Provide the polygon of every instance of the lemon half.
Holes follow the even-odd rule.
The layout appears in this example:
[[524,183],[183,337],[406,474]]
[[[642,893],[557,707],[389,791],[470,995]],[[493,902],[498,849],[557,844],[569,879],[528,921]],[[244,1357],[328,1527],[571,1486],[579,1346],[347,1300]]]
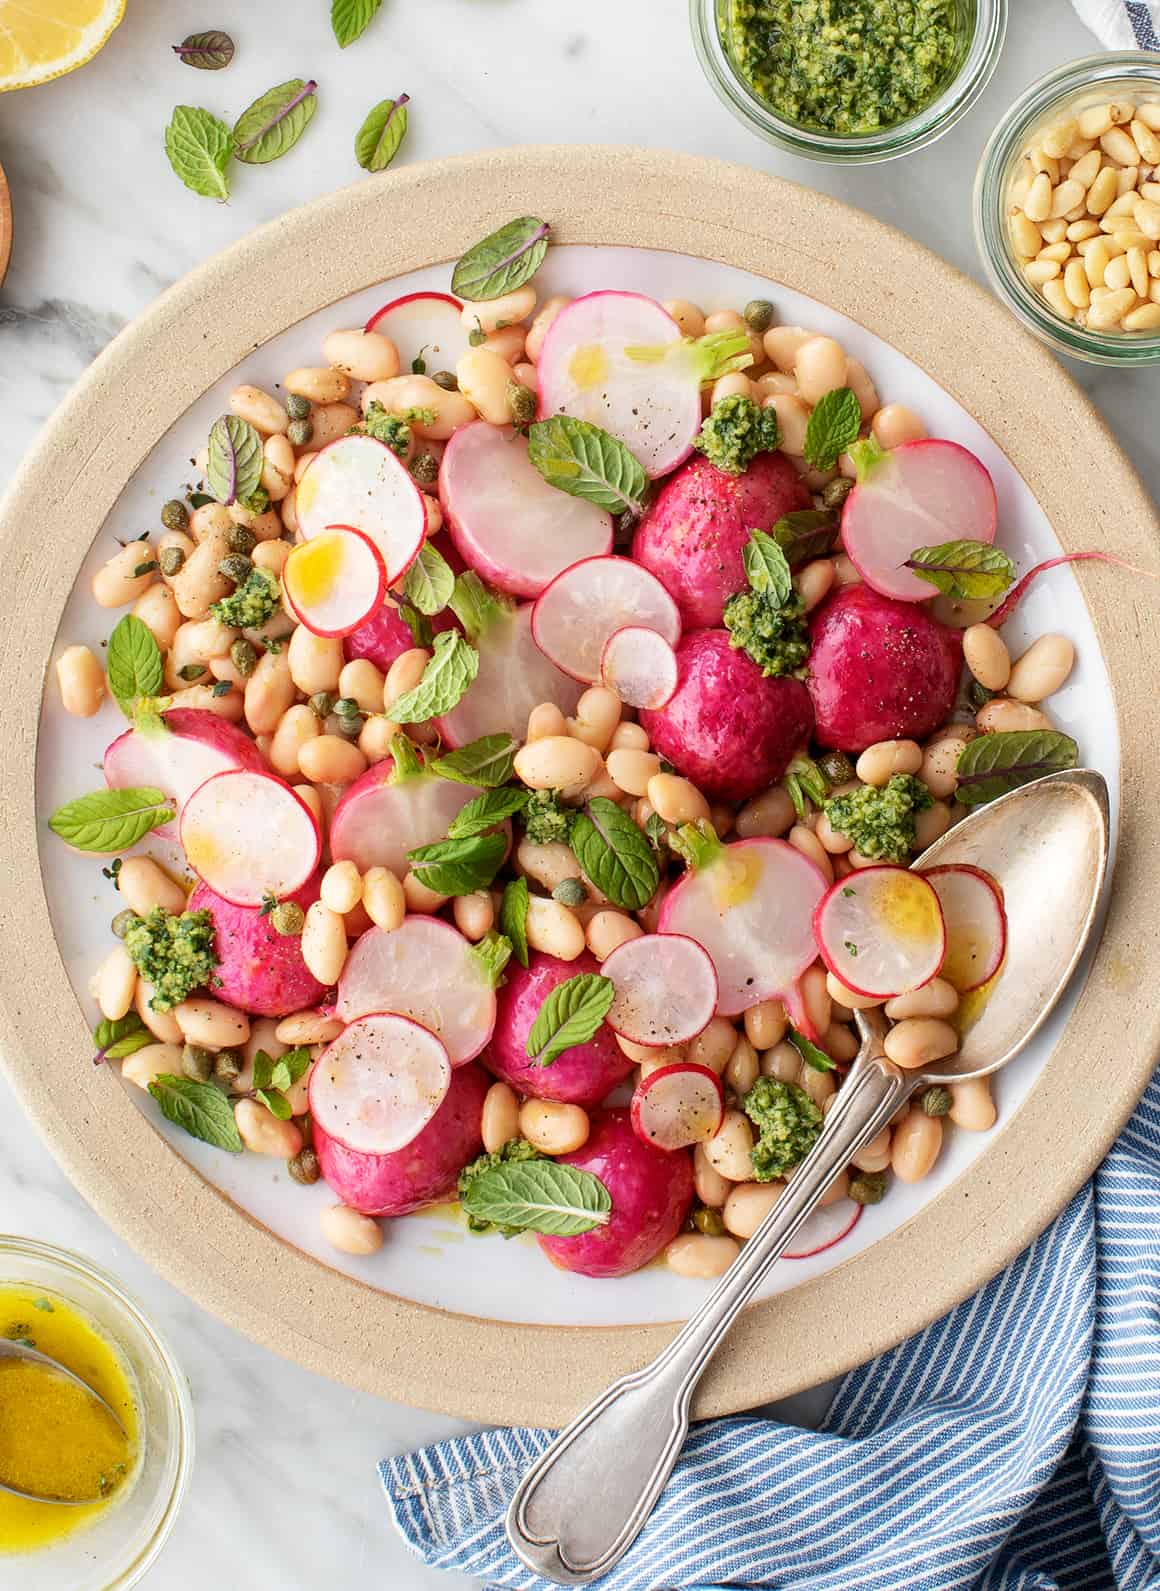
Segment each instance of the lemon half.
[[0,0],[0,92],[36,85],[65,74],[86,63],[99,51],[123,16],[125,0]]

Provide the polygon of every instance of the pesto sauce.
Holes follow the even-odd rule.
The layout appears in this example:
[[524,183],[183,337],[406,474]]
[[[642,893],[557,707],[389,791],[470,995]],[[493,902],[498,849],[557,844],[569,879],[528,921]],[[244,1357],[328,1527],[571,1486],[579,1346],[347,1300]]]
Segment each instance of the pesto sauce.
[[957,0],[719,0],[722,37],[739,74],[751,91],[784,119],[832,133],[851,134],[871,132],[900,124],[933,101],[956,71],[965,41],[957,25]]

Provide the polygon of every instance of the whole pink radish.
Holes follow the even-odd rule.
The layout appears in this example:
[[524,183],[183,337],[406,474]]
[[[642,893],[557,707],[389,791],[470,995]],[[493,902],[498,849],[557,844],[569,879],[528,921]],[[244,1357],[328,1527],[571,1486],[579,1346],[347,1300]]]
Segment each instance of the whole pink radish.
[[453,1070],[444,1098],[426,1126],[405,1147],[383,1155],[350,1149],[327,1133],[314,1118],[313,1143],[324,1179],[342,1202],[366,1214],[377,1216],[400,1216],[446,1197],[454,1190],[459,1171],[482,1151],[481,1125],[483,1102],[492,1079],[474,1062]]
[[679,674],[676,690],[664,708],[640,711],[640,722],[649,736],[652,750],[668,760],[709,798],[742,802],[780,778],[794,755],[808,742],[813,725],[813,711],[806,687],[793,677],[767,678],[745,652],[733,649],[728,631],[708,628],[684,635],[676,650]]
[[491,1072],[524,1095],[589,1106],[597,1104],[633,1070],[633,1062],[622,1053],[610,1028],[602,1026],[589,1042],[569,1048],[548,1066],[540,1066],[528,1058],[525,1045],[542,1004],[558,985],[577,975],[600,973],[600,964],[587,952],[569,963],[539,952],[531,952],[527,970],[511,960],[505,970],[506,984],[497,991],[497,1016],[491,1043],[481,1059]]
[[[260,907],[234,906],[203,884],[198,884],[188,902],[189,911],[207,910],[212,918],[218,964],[215,973],[214,997],[230,1005],[265,1017],[281,1017],[317,1004],[327,991],[308,970],[302,957],[300,935],[280,935]],[[306,910],[319,896],[318,875],[286,899]]]
[[632,547],[632,557],[662,581],[678,604],[687,629],[721,626],[726,599],[748,586],[741,555],[753,528],[768,530],[787,513],[812,507],[811,496],[788,459],[781,453],[758,454],[743,475],[726,474],[700,455],[683,466],[664,486],[638,526]]
[[388,598],[373,615],[344,637],[343,650],[347,661],[363,658],[370,660],[384,675],[398,656],[415,646],[415,642],[410,629],[393,600]]
[[681,1230],[693,1198],[692,1159],[685,1149],[667,1152],[643,1141],[632,1128],[629,1110],[617,1107],[594,1117],[589,1138],[582,1148],[560,1158],[560,1162],[597,1175],[608,1189],[613,1205],[608,1223],[573,1237],[539,1236],[538,1242],[549,1259],[562,1269],[593,1277],[624,1276],[650,1263]]
[[[267,772],[267,766],[254,741],[235,725],[204,709],[174,708],[160,715],[164,728],[131,728],[116,738],[104,753],[104,775],[111,789],[147,786],[158,788],[175,800],[179,814],[189,796],[213,774],[238,769]],[[154,832],[162,836],[176,838],[177,824],[168,824]]]
[[823,746],[857,754],[877,741],[895,738],[922,739],[947,720],[955,702],[962,663],[961,634],[936,620],[923,607],[881,596],[864,584],[839,589],[812,615],[808,687],[815,713],[815,739]]

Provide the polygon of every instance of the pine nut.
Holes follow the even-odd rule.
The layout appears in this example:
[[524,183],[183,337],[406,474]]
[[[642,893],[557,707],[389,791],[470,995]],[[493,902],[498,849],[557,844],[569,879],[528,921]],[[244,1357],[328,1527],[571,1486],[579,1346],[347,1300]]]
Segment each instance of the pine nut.
[[1107,105],[1091,106],[1080,113],[1077,120],[1079,135],[1086,139],[1099,139],[1113,124],[1112,105]]
[[1092,304],[1087,313],[1087,324],[1091,330],[1111,330],[1117,327],[1128,312],[1136,306],[1136,295],[1133,289],[1126,288],[1110,292],[1106,298]]
[[1040,229],[1044,244],[1054,245],[1066,239],[1068,222],[1065,218],[1057,217],[1042,223]]
[[1058,159],[1049,155],[1040,147],[1035,147],[1030,152],[1029,156],[1033,169],[1038,173],[1046,175],[1053,187],[1060,180],[1060,168]]
[[1137,116],[1130,124],[1130,133],[1142,162],[1149,165],[1160,164],[1160,137]]
[[1052,126],[1042,137],[1041,146],[1047,155],[1058,158],[1066,155],[1079,130],[1077,119],[1068,118]]
[[1130,282],[1130,271],[1128,258],[1124,254],[1109,262],[1104,275],[1104,286],[1114,291],[1127,288]]
[[1089,217],[1071,223],[1067,226],[1066,235],[1069,240],[1079,242],[1096,236],[1100,233],[1099,223]]
[[1048,282],[1059,276],[1061,268],[1058,262],[1054,261],[1034,260],[1023,267],[1025,278],[1034,286],[1041,287]]
[[1160,239],[1160,204],[1153,200],[1140,198],[1136,200],[1132,210],[1132,214],[1137,228],[1150,240]]
[[1090,289],[1082,259],[1072,259],[1064,270],[1064,289],[1069,301],[1074,308],[1086,308],[1090,302]]
[[1085,197],[1085,190],[1083,184],[1069,177],[1058,185],[1053,192],[1050,214],[1051,218],[1063,217]]
[[1102,152],[1094,148],[1075,162],[1068,175],[1070,181],[1078,182],[1085,191],[1092,183],[1102,167]]
[[1041,171],[1036,175],[1024,200],[1023,209],[1029,220],[1037,223],[1048,219],[1051,214],[1053,189],[1051,177],[1045,172]]
[[[1134,309],[1124,316],[1122,323],[1125,330],[1132,331],[1157,330],[1160,326],[1160,298],[1156,298],[1154,302],[1142,305]],[[1153,288],[1153,295],[1157,289]]]

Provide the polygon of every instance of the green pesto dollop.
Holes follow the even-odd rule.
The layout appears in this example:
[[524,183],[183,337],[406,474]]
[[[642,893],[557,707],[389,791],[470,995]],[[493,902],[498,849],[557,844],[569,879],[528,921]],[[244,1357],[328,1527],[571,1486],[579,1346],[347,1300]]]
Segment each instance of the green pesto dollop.
[[281,593],[278,581],[271,573],[259,567],[254,567],[239,586],[229,595],[212,604],[210,611],[223,625],[236,629],[259,628],[269,620],[279,605]]
[[536,844],[568,843],[575,813],[564,806],[557,790],[536,790],[521,814],[527,839]]
[[768,1077],[760,1077],[741,1100],[742,1107],[758,1131],[758,1138],[751,1151],[754,1179],[760,1182],[770,1181],[782,1175],[805,1158],[820,1133],[823,1117],[821,1111],[806,1092],[795,1084]]
[[724,621],[733,649],[744,650],[767,678],[801,674],[810,652],[810,636],[803,603],[796,595],[780,606],[769,592],[748,590],[731,596],[724,606]]
[[884,787],[863,786],[844,795],[833,797],[825,803],[824,812],[832,828],[852,841],[855,849],[863,856],[874,860],[899,864],[905,862],[914,848],[916,836],[915,818],[918,813],[932,807],[932,798],[926,786],[911,774],[894,774]]
[[214,949],[214,932],[211,914],[204,910],[170,914],[159,906],[130,924],[124,938],[126,950],[141,975],[154,989],[149,1003],[154,1010],[164,1012],[181,1003],[196,989],[207,986],[217,961]]
[[742,394],[733,394],[714,403],[710,414],[704,421],[693,445],[719,470],[732,475],[742,475],[759,452],[774,451],[780,444],[780,429],[776,410],[760,408],[754,400]]
[[[462,1169],[459,1174],[457,1184],[458,1197],[462,1201],[476,1180],[483,1174],[504,1164],[542,1159],[543,1155],[524,1139],[510,1139],[496,1152],[482,1154]],[[495,1229],[506,1237],[518,1235],[522,1229],[494,1223],[469,1214],[466,1219],[470,1231],[485,1232]]]
[[860,134],[896,126],[932,102],[956,71],[965,42],[957,25],[957,0],[718,0],[721,34],[738,73],[754,94],[784,119],[835,134]]

